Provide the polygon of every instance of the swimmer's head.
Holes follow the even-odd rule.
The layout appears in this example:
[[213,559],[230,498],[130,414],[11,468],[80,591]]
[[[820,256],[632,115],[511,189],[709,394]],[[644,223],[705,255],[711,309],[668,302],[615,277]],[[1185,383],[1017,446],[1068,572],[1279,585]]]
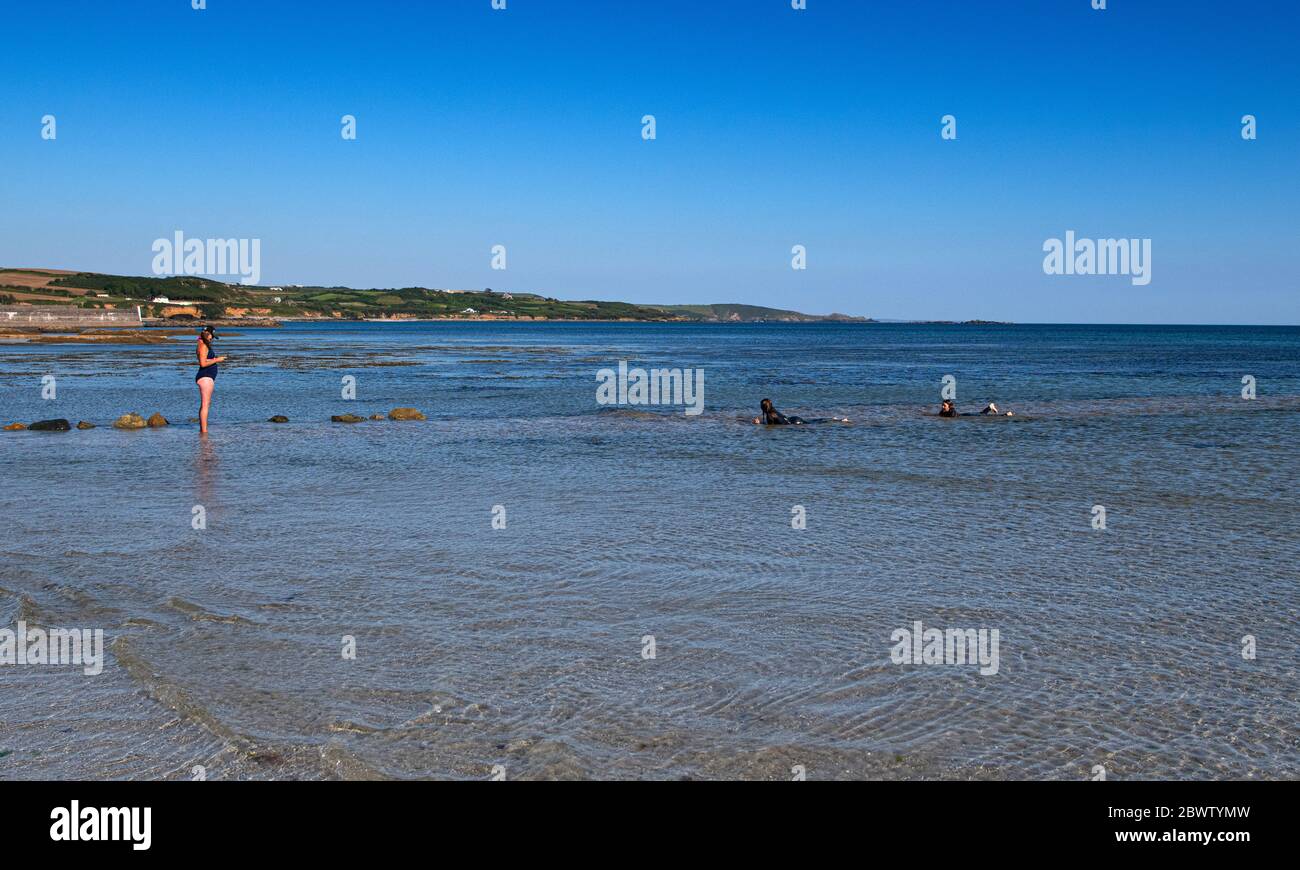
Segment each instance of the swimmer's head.
[[765,413],[771,413],[773,410],[773,404],[769,398],[763,398],[760,403],[760,409]]

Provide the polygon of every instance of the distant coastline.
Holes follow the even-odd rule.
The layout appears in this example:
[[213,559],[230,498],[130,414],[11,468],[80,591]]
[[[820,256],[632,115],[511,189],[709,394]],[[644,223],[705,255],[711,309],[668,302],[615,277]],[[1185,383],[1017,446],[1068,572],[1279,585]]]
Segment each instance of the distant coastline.
[[359,290],[345,287],[297,286],[247,286],[198,277],[139,277],[54,269],[0,268],[0,306],[68,306],[87,312],[138,312],[137,324],[195,321],[275,324],[294,321],[360,321],[377,322],[438,321],[541,321],[735,323],[812,322],[871,323],[871,318],[834,313],[823,315],[734,303],[687,305],[647,305],[605,300],[562,300],[535,293],[414,287]]
[[694,323],[901,323],[919,325],[1010,325],[996,320],[885,320],[835,313],[823,315],[736,303],[688,305],[645,305],[616,301],[567,301],[535,294],[477,290],[449,290],[418,287],[362,290],[342,287],[290,286],[245,286],[196,277],[138,277],[54,269],[0,268],[0,335],[85,329],[156,328],[199,322],[247,328],[274,327],[293,322],[568,322],[606,323],[627,322]]

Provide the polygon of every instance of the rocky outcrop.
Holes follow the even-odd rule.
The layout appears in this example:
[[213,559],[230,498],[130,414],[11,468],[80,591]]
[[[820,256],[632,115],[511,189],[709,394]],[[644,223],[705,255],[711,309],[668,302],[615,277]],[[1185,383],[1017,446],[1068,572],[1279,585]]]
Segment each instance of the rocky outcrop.
[[364,422],[365,418],[360,416],[348,413],[350,414],[337,415],[331,416],[331,421],[338,423],[357,423]]
[[34,422],[27,427],[32,431],[57,431],[61,432],[70,431],[71,425],[69,421],[65,419],[54,419]]
[[268,422],[280,424],[287,423],[289,422],[289,417],[282,415],[276,415],[269,418]]
[[85,430],[92,429],[96,428],[95,424],[85,421],[79,421],[75,427],[79,430]]
[[385,415],[381,413],[377,413],[371,415],[369,419],[377,421],[385,419]]
[[132,430],[145,428],[147,424],[145,420],[138,413],[133,412],[123,415],[113,422],[113,428]]
[[388,419],[396,421],[421,421],[426,420],[426,416],[421,412],[414,408],[399,407],[391,410],[388,415]]
[[163,319],[181,318],[198,320],[202,316],[200,310],[195,306],[182,306],[169,304],[162,307],[160,314]]
[[19,431],[24,430],[27,428],[25,424],[18,422],[14,422],[3,427],[3,431]]
[[150,416],[146,422],[146,425],[151,428],[161,428],[169,425],[169,422],[159,413],[155,413]]

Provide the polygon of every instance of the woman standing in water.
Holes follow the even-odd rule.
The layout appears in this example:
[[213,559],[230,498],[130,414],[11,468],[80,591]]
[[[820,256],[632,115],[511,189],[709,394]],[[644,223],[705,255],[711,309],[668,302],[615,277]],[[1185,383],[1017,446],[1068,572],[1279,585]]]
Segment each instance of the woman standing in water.
[[199,417],[201,434],[206,434],[208,429],[208,415],[218,370],[217,364],[224,361],[226,357],[213,355],[212,342],[215,338],[215,329],[209,324],[200,332],[197,348],[199,368],[195,378],[200,393],[201,403]]

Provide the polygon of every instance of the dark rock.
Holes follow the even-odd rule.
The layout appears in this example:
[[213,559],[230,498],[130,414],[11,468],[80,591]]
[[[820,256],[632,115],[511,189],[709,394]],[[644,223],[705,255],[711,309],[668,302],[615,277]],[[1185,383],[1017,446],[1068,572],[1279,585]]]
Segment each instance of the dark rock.
[[390,411],[388,416],[390,420],[401,421],[421,421],[426,420],[425,414],[414,408],[399,407]]
[[85,430],[92,429],[96,428],[95,424],[85,421],[79,421],[76,427],[79,430]]
[[153,428],[158,428],[168,426],[169,422],[159,413],[155,413],[147,419],[147,426]]
[[29,425],[28,429],[32,431],[70,431],[71,425],[67,419],[54,419],[35,422]]
[[276,415],[269,418],[268,422],[275,423],[288,423],[290,419],[286,416],[282,415]]
[[331,421],[339,423],[357,423],[364,422],[366,418],[349,413],[349,414],[331,416]]
[[147,424],[145,420],[137,413],[132,412],[121,416],[112,424],[114,428],[131,430],[145,428]]

